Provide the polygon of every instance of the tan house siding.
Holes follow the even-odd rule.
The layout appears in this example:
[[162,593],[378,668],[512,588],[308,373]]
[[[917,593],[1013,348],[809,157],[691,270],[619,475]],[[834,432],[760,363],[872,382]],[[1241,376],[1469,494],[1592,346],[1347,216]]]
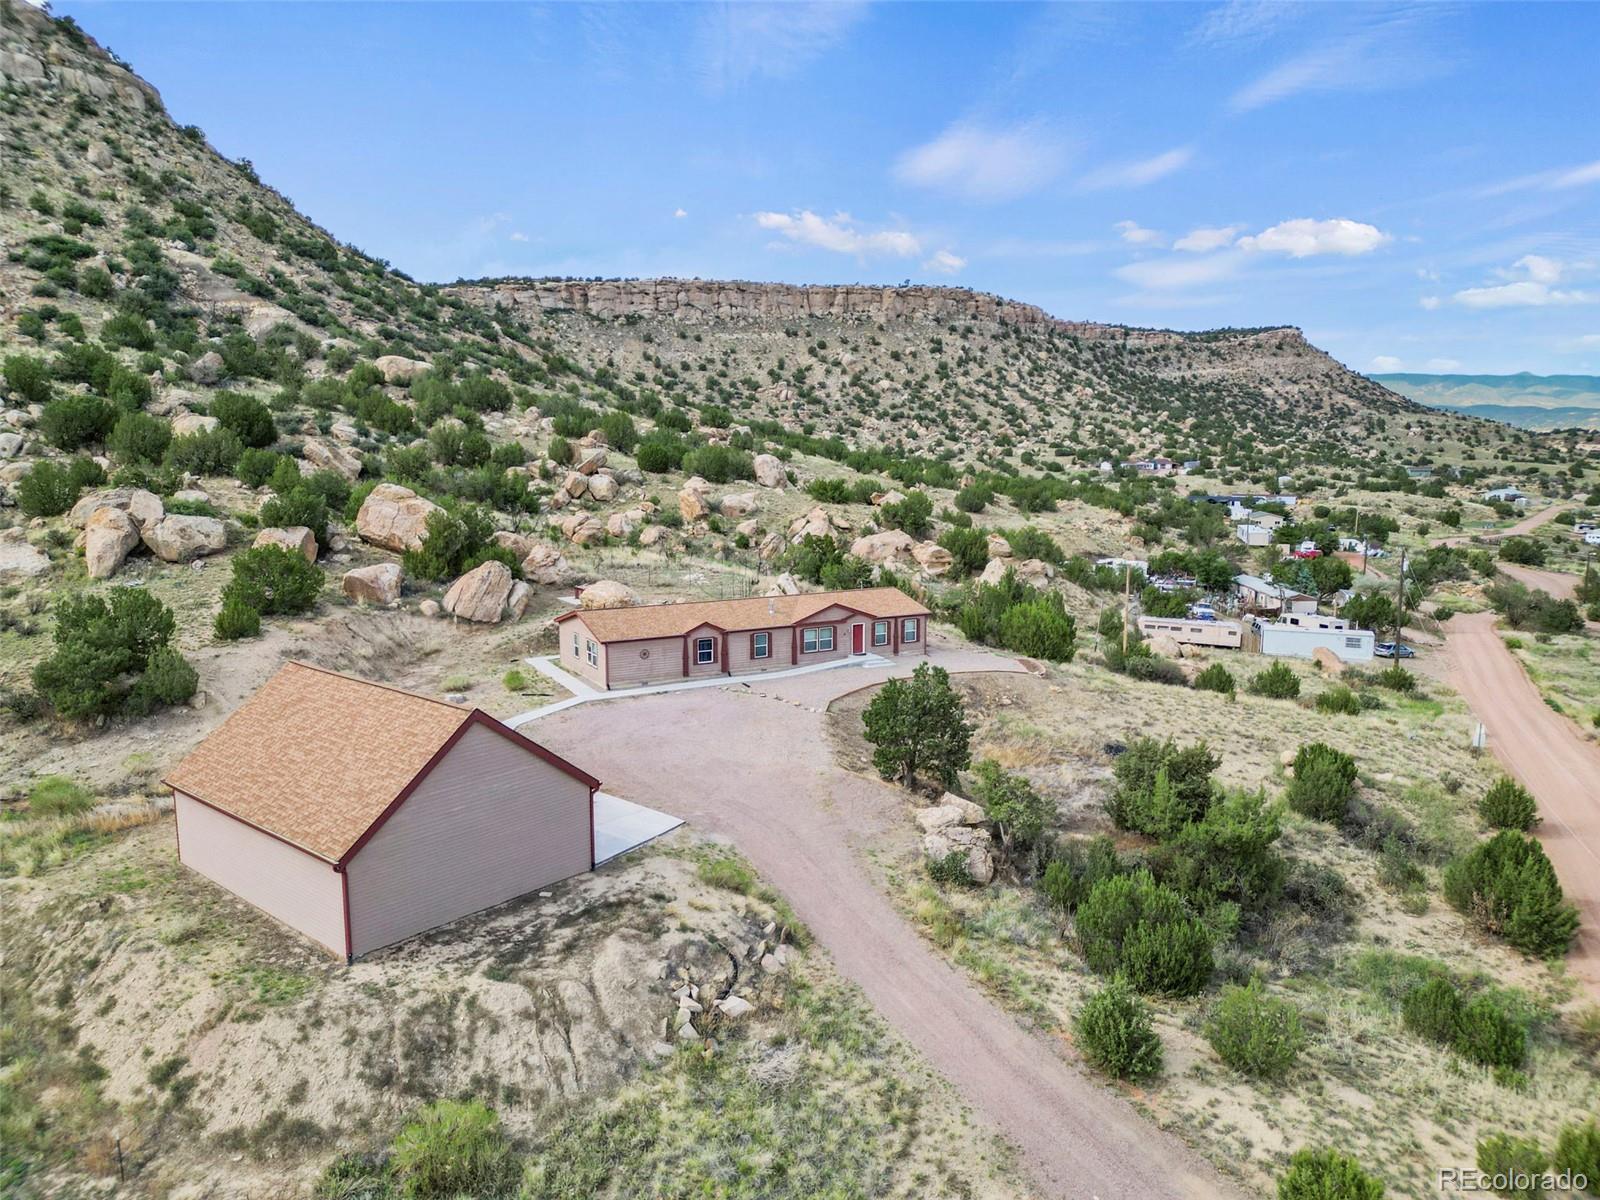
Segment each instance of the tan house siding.
[[174,792],[180,862],[341,957],[346,953],[341,879],[330,864],[195,800],[182,792]]
[[[703,626],[689,632],[684,643],[688,653],[688,663],[687,678],[693,679],[726,674],[723,651],[723,634],[721,630],[708,626]],[[712,644],[713,660],[709,664],[697,662],[697,643],[703,639],[710,639]],[[683,665],[680,658],[680,670]]]
[[[596,639],[580,617],[563,622],[558,628],[560,644],[560,661],[563,666],[579,677],[599,688],[606,687],[605,671],[608,646]],[[598,661],[597,665],[590,665],[587,655],[587,644],[590,640],[595,642]]]
[[352,953],[363,954],[591,869],[591,796],[586,785],[488,727],[476,726],[467,732],[347,864]]
[[[781,626],[770,630],[760,631],[742,631],[731,633],[728,638],[728,668],[734,673],[752,673],[788,668],[794,666],[793,655],[794,636],[791,627]],[[766,632],[770,638],[770,653],[767,658],[759,659],[752,658],[752,642],[756,632]]]
[[613,642],[608,646],[610,675],[609,686],[615,688],[683,680],[683,644],[681,638],[671,637],[636,641]]

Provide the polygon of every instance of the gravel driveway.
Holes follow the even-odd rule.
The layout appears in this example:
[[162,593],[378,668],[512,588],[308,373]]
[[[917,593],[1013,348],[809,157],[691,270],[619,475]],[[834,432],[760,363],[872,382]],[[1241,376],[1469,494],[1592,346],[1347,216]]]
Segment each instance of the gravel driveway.
[[[1106,1200],[1228,1196],[1238,1194],[1198,1155],[1142,1118],[1133,1107],[1070,1060],[1064,1046],[1025,1029],[943,961],[903,919],[874,884],[859,854],[904,819],[904,797],[894,788],[842,771],[833,760],[822,711],[836,696],[888,676],[887,670],[831,672],[765,683],[758,678],[717,688],[579,705],[529,724],[522,731],[601,777],[610,791],[687,818],[699,831],[727,836],[787,899],[847,977],[859,985],[881,1015],[1018,1148],[1024,1166],[1042,1195]],[[931,661],[956,670],[1018,670],[1016,664],[984,654],[935,646]]]

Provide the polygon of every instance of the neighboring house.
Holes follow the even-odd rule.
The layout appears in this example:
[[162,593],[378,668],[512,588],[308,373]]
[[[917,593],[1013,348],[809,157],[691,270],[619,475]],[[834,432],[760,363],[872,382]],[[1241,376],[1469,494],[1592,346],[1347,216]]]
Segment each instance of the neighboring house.
[[1488,502],[1498,502],[1515,503],[1519,501],[1526,501],[1526,496],[1517,487],[1505,487],[1486,491],[1483,495],[1483,501]]
[[591,869],[594,864],[593,798],[600,781],[482,712],[300,663],[288,663],[171,771],[163,782],[174,791],[180,862],[348,960]]
[[1317,597],[1301,592],[1297,589],[1248,574],[1242,574],[1235,577],[1234,581],[1241,609],[1248,611],[1267,612],[1316,613]]
[[1263,547],[1272,544],[1273,531],[1264,525],[1252,523],[1242,523],[1235,527],[1236,537],[1245,545],[1251,547]]
[[1119,570],[1127,568],[1148,574],[1148,560],[1131,559],[1118,557],[1102,557],[1095,560],[1097,566],[1109,567]]
[[889,656],[926,653],[927,621],[931,610],[894,587],[878,587],[843,591],[573,611],[556,618],[561,665],[594,686],[608,689],[792,668],[870,653]]
[[1237,649],[1242,643],[1242,627],[1239,621],[1225,620],[1205,620],[1140,616],[1137,620],[1138,629],[1147,638],[1159,634],[1170,636],[1178,643]]
[[1583,538],[1584,542],[1588,545],[1595,546],[1600,546],[1600,529],[1592,529],[1584,533]]
[[1433,474],[1433,469],[1429,466],[1409,466],[1405,468],[1408,478],[1415,480],[1424,480],[1431,479]]
[[1372,631],[1354,628],[1342,618],[1323,616],[1313,613],[1289,613],[1274,622],[1252,617],[1247,623],[1245,648],[1270,656],[1312,658],[1319,647],[1329,651],[1346,663],[1371,662],[1374,657],[1375,636]]

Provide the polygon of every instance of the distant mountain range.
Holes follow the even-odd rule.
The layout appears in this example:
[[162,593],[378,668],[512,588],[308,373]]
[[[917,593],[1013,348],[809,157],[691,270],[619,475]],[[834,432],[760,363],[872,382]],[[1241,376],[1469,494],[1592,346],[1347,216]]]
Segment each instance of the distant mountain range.
[[1558,375],[1542,376],[1524,372],[1510,375],[1446,375],[1403,373],[1374,375],[1370,378],[1420,404],[1536,430],[1551,430],[1571,427],[1600,429],[1600,377],[1587,375]]

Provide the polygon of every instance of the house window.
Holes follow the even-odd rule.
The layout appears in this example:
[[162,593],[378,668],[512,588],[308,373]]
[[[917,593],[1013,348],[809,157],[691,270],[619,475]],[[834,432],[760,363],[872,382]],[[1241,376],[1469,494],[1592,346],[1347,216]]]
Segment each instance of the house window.
[[834,639],[835,631],[833,626],[807,627],[802,633],[802,653],[824,652],[833,650],[835,643]]
[[586,655],[588,663],[592,666],[598,666],[598,645],[592,640],[588,640],[586,647]]
[[902,620],[901,643],[911,643],[918,641],[919,631],[919,620],[915,618],[906,618]]
[[879,620],[873,622],[872,633],[872,645],[881,646],[889,644],[890,636],[890,622],[885,620]]
[[572,652],[575,658],[580,654],[580,637],[578,633],[574,632],[572,636]]
[[701,664],[709,664],[715,662],[715,640],[710,637],[704,637],[696,640],[696,663]]
[[751,653],[752,659],[765,659],[770,657],[771,650],[770,633],[761,632],[753,634]]

